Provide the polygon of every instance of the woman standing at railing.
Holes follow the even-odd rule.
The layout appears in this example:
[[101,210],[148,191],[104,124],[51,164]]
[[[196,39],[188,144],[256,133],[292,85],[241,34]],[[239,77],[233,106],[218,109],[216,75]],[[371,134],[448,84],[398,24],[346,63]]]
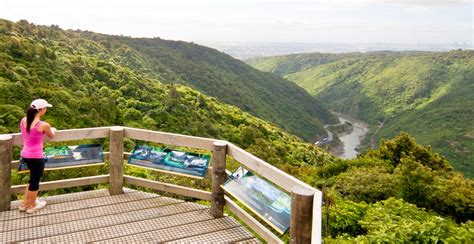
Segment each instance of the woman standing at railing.
[[36,99],[31,104],[26,113],[26,117],[21,120],[20,125],[21,133],[23,141],[23,147],[21,153],[22,160],[26,163],[30,172],[30,178],[25,190],[25,194],[23,202],[19,206],[19,211],[25,211],[28,213],[32,213],[45,207],[46,205],[46,201],[37,199],[39,188],[39,183],[43,173],[45,165],[45,162],[43,154],[43,135],[45,134],[50,138],[54,137],[56,130],[55,128],[51,127],[49,123],[41,121],[41,117],[46,113],[48,107],[52,107],[53,106],[43,99]]

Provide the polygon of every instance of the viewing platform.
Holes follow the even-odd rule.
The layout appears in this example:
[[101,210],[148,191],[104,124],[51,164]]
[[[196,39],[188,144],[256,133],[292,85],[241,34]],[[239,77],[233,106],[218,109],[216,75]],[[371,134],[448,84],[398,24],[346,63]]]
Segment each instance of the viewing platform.
[[18,201],[12,202],[12,210],[0,213],[0,243],[11,242],[39,243],[106,242],[186,242],[214,242],[261,243],[246,228],[241,226],[236,220],[230,217],[214,218],[210,213],[210,208],[203,205],[124,188],[124,194],[111,196],[106,189],[52,196],[45,198],[48,203],[46,208],[33,214],[22,213],[18,211]]
[[[283,243],[279,236],[266,227],[262,219],[258,220],[249,213],[240,206],[222,186],[229,173],[226,169],[227,156],[234,159],[251,172],[271,182],[291,195],[291,204],[290,243],[321,243],[321,211],[322,193],[231,143],[226,141],[162,132],[124,127],[102,127],[59,131],[51,141],[68,141],[103,138],[108,138],[110,151],[103,154],[108,164],[109,174],[44,182],[40,183],[40,191],[90,185],[106,184],[109,188],[45,197],[48,204],[45,208],[32,214],[18,212],[19,201],[11,201],[12,194],[22,194],[26,185],[11,185],[11,172],[18,167],[19,161],[12,158],[13,146],[22,146],[21,134],[0,135],[0,242],[33,242],[37,243],[66,242],[126,242],[225,243],[259,243],[263,240],[269,243]],[[206,176],[212,183],[211,191],[156,181],[124,174],[124,166],[131,153],[124,152],[124,138],[163,144],[208,150],[211,154],[211,164],[208,168]],[[210,206],[131,189],[126,186],[136,186],[161,192],[170,193],[210,202]],[[161,173],[184,177],[188,176],[169,172]],[[233,215],[236,219],[225,214],[224,209]],[[245,223],[245,227],[239,223]]]

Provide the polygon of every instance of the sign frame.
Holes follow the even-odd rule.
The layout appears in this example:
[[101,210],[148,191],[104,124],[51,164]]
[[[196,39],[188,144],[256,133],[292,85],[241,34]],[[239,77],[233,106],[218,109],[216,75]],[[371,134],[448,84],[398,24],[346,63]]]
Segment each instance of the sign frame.
[[[87,167],[94,166],[105,165],[104,160],[104,156],[103,149],[101,144],[79,144],[81,145],[69,146],[62,146],[48,147],[44,149],[45,166],[44,170],[47,171],[66,169],[72,168]],[[69,165],[65,162],[60,163],[65,165],[54,167],[47,167],[56,164],[47,162],[51,160],[55,160],[53,155],[48,155],[47,151],[52,150],[69,150],[69,155],[63,157],[74,157],[74,150],[84,148],[90,148],[93,147],[98,147],[98,159],[91,159],[88,161],[98,161],[98,162],[80,163],[78,159],[77,162],[71,162],[74,164]],[[30,171],[27,166],[20,157],[20,162],[18,166],[18,173],[26,173]],[[58,160],[59,158],[55,159]]]
[[[273,187],[277,190],[281,192],[280,194],[285,194],[290,200],[289,206],[291,210],[291,196],[284,191],[277,188],[263,178],[253,174],[249,171],[243,167],[239,167],[234,173],[230,175],[226,181],[221,186],[228,194],[236,199],[255,214],[267,224],[270,226],[280,234],[282,235],[286,233],[289,229],[289,221],[287,229],[282,229],[278,227],[267,218],[260,213],[255,208],[251,206],[235,193],[228,187],[226,185],[233,180],[243,178],[244,176],[249,177],[256,177],[265,182]],[[291,212],[289,217],[291,219]],[[237,174],[237,177],[234,176]],[[238,174],[239,172],[240,170],[240,174]]]

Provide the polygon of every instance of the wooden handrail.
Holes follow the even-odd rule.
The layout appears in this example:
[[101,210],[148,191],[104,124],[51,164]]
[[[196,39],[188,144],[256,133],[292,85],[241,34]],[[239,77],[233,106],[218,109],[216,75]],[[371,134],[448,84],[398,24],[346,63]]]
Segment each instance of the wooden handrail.
[[236,160],[241,163],[249,169],[255,172],[273,182],[284,189],[289,193],[295,187],[311,188],[310,186],[294,177],[277,168],[276,167],[253,155],[231,143],[228,143],[228,155],[232,157]]
[[148,130],[125,127],[125,137],[132,139],[142,140],[159,143],[196,148],[209,150],[213,150],[213,143],[217,140],[200,137],[190,136],[178,134]]
[[[296,242],[300,240],[321,243],[321,213],[322,193],[301,181],[239,147],[227,141],[163,132],[125,127],[100,127],[96,128],[88,128],[65,130],[58,131],[53,139],[45,138],[46,141],[64,141],[103,138],[111,137],[111,152],[105,154],[108,159],[114,163],[109,163],[111,174],[41,183],[41,190],[47,190],[95,184],[109,183],[111,194],[122,194],[121,187],[126,183],[210,201],[216,217],[220,216],[222,204],[222,190],[219,186],[222,182],[222,174],[229,175],[228,171],[222,171],[222,166],[219,166],[219,178],[213,179],[217,176],[210,177],[216,182],[213,182],[212,193],[196,189],[129,176],[123,174],[123,162],[129,158],[130,153],[123,152],[123,137],[139,140],[209,150],[215,154],[215,144],[225,148],[224,155],[219,156],[219,162],[224,164],[225,170],[225,155],[230,156],[249,169],[271,181],[293,195],[292,200],[292,206],[297,206],[299,215],[309,211],[313,213],[311,218],[305,215],[310,220],[304,221],[295,218],[300,218],[292,214],[292,223],[298,222],[298,229],[305,230],[304,232],[293,230],[290,242]],[[224,195],[224,202],[226,207],[252,228],[269,243],[278,243],[282,242],[271,231],[267,230],[229,198]],[[5,135],[0,135],[3,139],[0,152],[0,169],[10,169],[18,167],[18,161],[11,161],[11,145],[22,145],[22,139],[20,133]],[[11,186],[10,178],[0,179],[0,195],[6,195],[22,193],[25,185]],[[11,208],[8,196],[6,201],[0,201],[0,212]],[[294,199],[305,199],[306,204],[297,204]],[[208,169],[208,177],[212,175],[214,165]],[[312,228],[309,238],[307,231]]]
[[[109,137],[109,132],[111,127],[98,127],[96,128],[87,128],[75,129],[61,130],[57,131],[55,137],[51,139],[46,136],[44,137],[44,141],[67,141],[76,140],[91,139],[104,138]],[[13,145],[20,146],[22,145],[22,140],[21,133],[13,133],[15,134],[10,134],[13,138]]]

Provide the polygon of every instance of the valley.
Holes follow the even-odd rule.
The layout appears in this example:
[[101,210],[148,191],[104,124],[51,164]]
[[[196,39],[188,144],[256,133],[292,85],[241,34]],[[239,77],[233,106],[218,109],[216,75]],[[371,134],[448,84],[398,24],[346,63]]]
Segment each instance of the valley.
[[363,151],[380,145],[382,139],[389,139],[403,132],[411,134],[422,144],[431,147],[433,151],[441,154],[452,161],[454,168],[469,177],[474,177],[474,145],[470,136],[474,131],[474,110],[474,100],[472,96],[474,92],[474,50],[453,50],[448,52],[426,52],[418,51],[402,52],[384,51],[361,53],[332,54],[326,53],[312,53],[250,59],[247,62],[257,68],[280,75],[302,87],[332,110],[361,120],[369,125],[369,130],[360,147]]

